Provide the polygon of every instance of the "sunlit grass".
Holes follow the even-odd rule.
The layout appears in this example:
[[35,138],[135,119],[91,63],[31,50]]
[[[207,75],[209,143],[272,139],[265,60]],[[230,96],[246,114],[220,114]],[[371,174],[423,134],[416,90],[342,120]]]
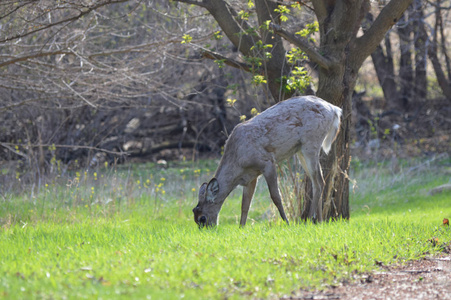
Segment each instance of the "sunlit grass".
[[302,223],[286,226],[276,215],[267,216],[271,204],[263,181],[250,212],[251,219],[245,229],[237,226],[240,212],[240,189],[233,193],[226,202],[221,213],[220,226],[209,230],[199,230],[193,222],[191,210],[197,201],[196,196],[198,186],[212,175],[216,163],[211,161],[196,165],[183,164],[175,168],[160,169],[153,165],[137,165],[76,173],[64,178],[57,178],[44,184],[41,189],[19,194],[10,193],[2,196],[0,210],[0,296],[14,299],[147,298],[161,299],[264,298],[278,298],[300,288],[318,288],[338,284],[344,280],[357,280],[361,276],[378,268],[380,264],[400,263],[439,251],[442,244],[451,241],[451,230],[441,225],[443,218],[451,216],[450,192],[431,196],[426,192],[429,188],[449,181],[449,160],[420,169],[407,165],[404,170],[393,173],[387,165],[366,166],[360,164],[354,176],[358,186],[351,198],[352,213],[350,221],[340,221],[316,225]]

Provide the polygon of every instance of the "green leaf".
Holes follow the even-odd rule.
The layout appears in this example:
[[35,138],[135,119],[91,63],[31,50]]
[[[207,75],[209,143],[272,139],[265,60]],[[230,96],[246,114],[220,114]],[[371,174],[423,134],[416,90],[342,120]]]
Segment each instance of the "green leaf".
[[253,78],[253,83],[256,85],[263,84],[267,83],[267,81],[263,75],[255,75]]
[[283,5],[278,5],[278,9],[277,7],[274,11],[280,14],[280,16],[279,17],[282,22],[286,22],[288,19],[287,13],[288,14],[290,13],[290,9],[287,6]]
[[185,44],[185,43],[187,44],[191,42],[192,41],[192,37],[190,35],[186,34],[182,36],[183,41],[182,39],[181,44]]
[[238,12],[238,16],[243,20],[247,20],[245,21],[249,20],[249,16],[250,16],[249,12],[247,12],[243,10],[242,10]]
[[217,31],[215,32],[214,33],[214,38],[215,40],[219,40],[223,38],[223,35],[221,35],[221,31]]

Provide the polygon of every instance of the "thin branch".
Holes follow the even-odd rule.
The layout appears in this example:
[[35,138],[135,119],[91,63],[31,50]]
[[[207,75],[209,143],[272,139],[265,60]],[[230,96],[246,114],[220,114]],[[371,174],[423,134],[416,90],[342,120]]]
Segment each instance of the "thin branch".
[[451,78],[451,65],[450,61],[446,47],[447,41],[446,43],[447,37],[447,36],[445,32],[444,31],[443,19],[441,13],[441,9],[443,8],[437,8],[438,12],[439,24],[441,39],[441,46],[443,55],[445,59],[446,67],[448,74],[449,78]]
[[73,54],[72,52],[63,50],[57,50],[59,51],[45,52],[41,52],[30,54],[26,56],[19,57],[6,61],[0,63],[0,68],[8,65],[17,63],[18,62],[24,61],[35,58],[49,56],[56,55],[69,54]]
[[93,107],[93,108],[97,108],[97,106],[92,103],[88,100],[82,95],[76,91],[68,84],[64,81],[64,78],[62,81],[64,85],[76,95],[79,97],[89,105]]
[[20,101],[22,102],[11,104],[12,105],[7,105],[0,107],[0,112],[3,112],[9,110],[13,108],[22,106],[36,101],[40,101],[37,99],[29,99],[31,100]]
[[239,62],[230,58],[228,58],[219,53],[203,49],[202,58],[206,58],[214,60],[219,60],[223,61],[226,65],[249,72],[253,72],[252,67],[245,63]]
[[33,3],[33,1],[28,1],[30,2],[22,3],[16,3],[19,5],[9,11],[7,11],[4,15],[0,15],[0,19],[6,18],[14,13],[18,10],[28,5]]
[[108,0],[107,2],[103,2],[92,6],[87,7],[87,9],[83,11],[81,11],[76,15],[75,16],[52,23],[46,25],[33,30],[18,34],[8,37],[1,39],[0,38],[0,43],[2,43],[14,40],[25,37],[49,28],[62,24],[74,21],[86,15],[99,8],[110,4],[121,3],[129,1],[130,0]]
[[27,159],[28,159],[28,156],[24,154],[19,151],[18,151],[11,147],[12,146],[16,146],[10,143],[1,143],[0,141],[0,145],[12,152]]
[[287,31],[277,24],[271,23],[270,26],[274,31],[277,34],[298,47],[308,55],[311,60],[315,62],[323,68],[327,69],[331,68],[333,62],[329,59],[323,56],[318,52],[316,48],[311,46],[306,39],[301,38],[292,33]]
[[176,1],[197,5],[203,7],[209,11],[228,38],[239,50],[239,51],[245,55],[249,55],[253,46],[256,41],[256,37],[251,34],[259,35],[256,31],[249,33],[252,28],[245,20],[240,18],[234,8],[225,1],[221,0],[205,0],[201,1],[189,0],[173,0]]
[[65,148],[78,148],[82,149],[93,150],[107,153],[117,155],[129,155],[129,153],[127,152],[122,151],[118,152],[96,147],[88,146],[75,145],[49,144],[35,144],[31,145],[27,144],[22,144],[8,143],[0,142],[0,145],[17,154],[26,157],[25,155],[12,149],[11,146],[29,147],[34,148],[46,147]]
[[[107,56],[115,54],[122,54],[134,52],[141,52],[143,48],[144,49],[148,49],[149,48],[165,46],[171,44],[179,44],[183,40],[179,38],[175,39],[165,41],[148,43],[134,46],[130,47],[122,48],[117,50],[107,51],[100,52],[87,55],[87,58],[90,59],[100,56]],[[212,36],[207,36],[210,37]]]
[[174,1],[185,3],[187,4],[199,6],[205,8],[207,7],[207,5],[205,1],[188,0],[176,0]]

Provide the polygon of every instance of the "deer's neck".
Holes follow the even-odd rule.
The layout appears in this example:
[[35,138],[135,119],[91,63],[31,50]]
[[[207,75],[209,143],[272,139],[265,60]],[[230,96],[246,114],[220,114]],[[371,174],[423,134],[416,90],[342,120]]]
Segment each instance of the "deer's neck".
[[234,166],[234,164],[225,163],[221,162],[217,170],[216,169],[215,177],[218,181],[219,185],[219,192],[218,199],[221,199],[222,203],[230,193],[239,183],[239,176],[238,178],[240,172]]

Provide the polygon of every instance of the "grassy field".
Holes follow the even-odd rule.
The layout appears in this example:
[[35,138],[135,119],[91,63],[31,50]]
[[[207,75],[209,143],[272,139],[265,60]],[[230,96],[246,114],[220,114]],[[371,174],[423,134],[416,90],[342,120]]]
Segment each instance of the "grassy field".
[[392,163],[354,164],[352,177],[355,181],[351,202],[352,211],[350,220],[315,225],[304,223],[286,225],[275,215],[263,179],[259,184],[246,228],[238,228],[241,189],[236,189],[226,202],[221,213],[220,226],[207,230],[199,230],[192,219],[192,209],[197,202],[197,189],[202,182],[210,178],[217,162],[185,163],[166,169],[147,164],[104,168],[60,176],[39,186],[30,186],[18,192],[11,188],[2,192],[0,200],[0,298],[15,299],[173,299],[276,298],[288,295],[300,288],[319,288],[359,279],[363,275],[378,269],[380,264],[400,263],[439,252],[442,244],[451,242],[451,229],[442,225],[443,218],[451,218],[451,193],[428,195],[428,189],[450,181],[451,161],[448,157],[433,161],[417,160]]

